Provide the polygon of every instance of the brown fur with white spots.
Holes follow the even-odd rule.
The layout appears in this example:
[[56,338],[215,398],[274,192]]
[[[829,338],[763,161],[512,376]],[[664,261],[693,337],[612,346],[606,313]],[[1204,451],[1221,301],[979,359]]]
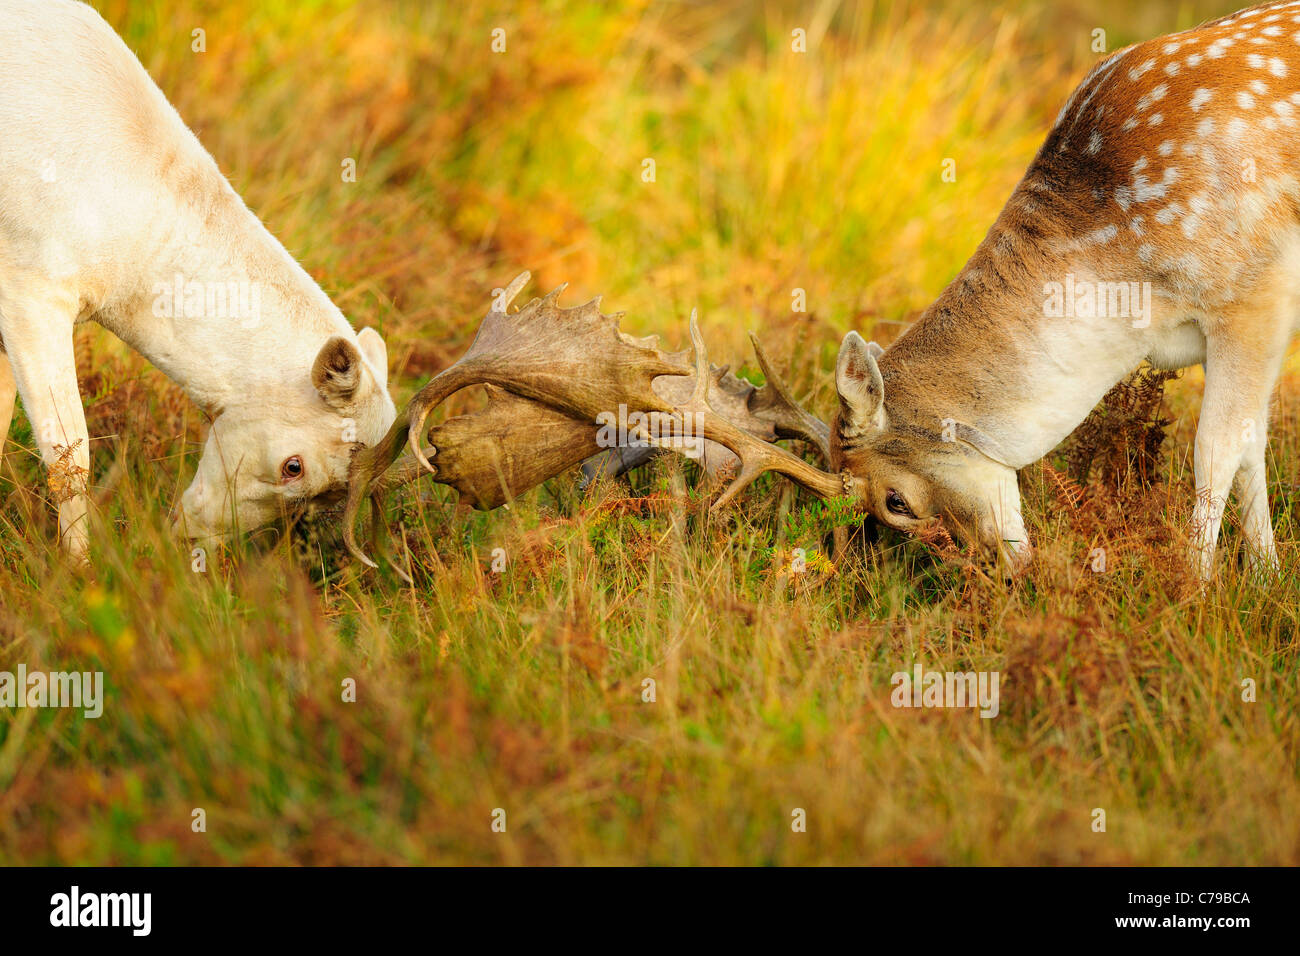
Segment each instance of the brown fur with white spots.
[[985,546],[1022,563],[1030,554],[1016,487],[1016,470],[1042,457],[1066,437],[1111,387],[1145,359],[1167,369],[1204,362],[1207,380],[1196,442],[1195,562],[1202,577],[1209,578],[1226,497],[1235,484],[1253,559],[1263,567],[1277,564],[1266,492],[1264,454],[1270,397],[1300,314],[1300,0],[1258,6],[1191,30],[1122,49],[1100,62],[1072,95],[1018,188],[968,264],[924,315],[886,352],[849,333],[836,370],[842,407],[833,432],[833,466],[858,476],[864,505],[888,525],[912,531],[934,516],[946,516]]

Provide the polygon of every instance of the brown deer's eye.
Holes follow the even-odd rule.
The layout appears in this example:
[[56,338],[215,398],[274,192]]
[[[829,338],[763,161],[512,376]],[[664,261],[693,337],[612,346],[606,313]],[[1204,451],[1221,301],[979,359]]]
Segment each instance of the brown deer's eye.
[[887,494],[886,503],[887,508],[892,514],[913,519],[916,517],[914,513],[899,493],[891,489]]
[[290,482],[302,477],[305,470],[302,460],[299,456],[292,456],[284,461],[281,467],[281,478],[283,482]]

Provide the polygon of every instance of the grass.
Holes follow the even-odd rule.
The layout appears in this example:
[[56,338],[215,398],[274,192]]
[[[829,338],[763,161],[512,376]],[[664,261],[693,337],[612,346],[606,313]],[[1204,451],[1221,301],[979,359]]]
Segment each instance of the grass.
[[[1300,614],[1300,381],[1294,360],[1278,397],[1268,470],[1283,571],[1263,586],[1240,571],[1236,532],[1226,534],[1222,581],[1201,598],[1181,564],[1199,376],[1188,373],[1169,387],[1164,455],[1150,484],[1112,468],[1076,484],[1068,448],[1021,476],[1039,561],[1011,587],[950,563],[927,545],[882,536],[831,564],[825,536],[847,519],[765,479],[721,517],[675,462],[585,494],[565,475],[500,512],[461,514],[444,487],[419,485],[390,504],[413,559],[416,587],[347,563],[328,515],[287,535],[256,534],[196,573],[189,552],[166,537],[166,511],[192,473],[203,422],[176,387],[105,333],[84,329],[79,342],[97,501],[94,568],[88,579],[63,568],[27,422],[18,416],[0,484],[0,669],[104,670],[109,696],[100,720],[61,710],[0,710],[0,864],[696,863],[889,863],[1300,864],[1297,625]],[[961,267],[1017,181],[1060,104],[1092,60],[1090,30],[1106,28],[1111,48],[1224,12],[1224,4],[1027,3],[973,11],[966,4],[394,3],[97,2],[256,210],[355,322],[384,330],[400,401],[465,348],[496,287],[530,268],[536,293],[568,280],[570,303],[601,292],[629,331],[681,341],[693,306],[718,359],[746,360],[745,331],[757,329],[814,409],[829,414],[834,343],[851,326],[888,343]],[[1001,672],[1001,714],[892,708],[890,676],[919,662],[927,669]],[[807,573],[786,574],[795,547],[809,554]],[[789,51],[794,27],[808,30],[808,53]],[[507,52],[490,52],[493,28],[506,29]],[[793,289],[806,290],[808,312],[791,312]],[[1089,570],[1096,547],[1106,548],[1107,572]],[[192,30],[205,30],[206,53],[191,52]],[[943,160],[956,160],[956,182],[941,181]]]

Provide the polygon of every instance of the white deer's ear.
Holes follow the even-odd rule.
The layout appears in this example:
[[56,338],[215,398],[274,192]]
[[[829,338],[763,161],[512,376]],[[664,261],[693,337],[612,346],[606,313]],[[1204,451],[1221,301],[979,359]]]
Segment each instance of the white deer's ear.
[[333,336],[325,343],[314,362],[311,374],[312,383],[327,404],[338,411],[347,411],[354,407],[364,391],[373,381],[367,370],[358,346],[344,336]]
[[857,332],[851,331],[844,338],[837,360],[836,371],[836,386],[847,424],[855,431],[885,428],[884,383],[876,358],[884,352],[875,342],[867,343]]
[[386,389],[388,370],[386,345],[380,335],[374,328],[366,327],[358,335],[358,345],[376,376],[378,385],[382,389]]

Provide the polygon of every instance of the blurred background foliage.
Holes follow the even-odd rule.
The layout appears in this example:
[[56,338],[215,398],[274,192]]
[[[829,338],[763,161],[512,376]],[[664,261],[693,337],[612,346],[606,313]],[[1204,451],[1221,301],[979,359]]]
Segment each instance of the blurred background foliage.
[[[1205,2],[852,3],[829,2],[439,2],[173,3],[105,0],[101,6],[253,207],[329,289],[357,325],[379,323],[397,334],[402,370],[422,377],[462,347],[493,289],[528,267],[541,291],[569,281],[576,299],[599,293],[629,314],[629,327],[680,335],[690,308],[698,306],[719,354],[743,354],[744,330],[753,327],[779,339],[806,332],[823,367],[836,334],[854,326],[888,341],[955,275],[1007,198],[1070,89],[1094,61],[1093,30],[1104,30],[1107,50],[1189,25],[1230,8]],[[791,316],[793,288],[806,289],[809,315]],[[339,166],[346,157],[358,162],[357,183],[342,182]],[[207,53],[191,52],[194,29],[205,30]],[[793,30],[805,30],[807,53],[792,51]],[[944,160],[955,162],[955,183],[940,180]],[[496,29],[504,30],[506,52],[491,51]],[[655,182],[642,181],[645,159],[655,161]]]

